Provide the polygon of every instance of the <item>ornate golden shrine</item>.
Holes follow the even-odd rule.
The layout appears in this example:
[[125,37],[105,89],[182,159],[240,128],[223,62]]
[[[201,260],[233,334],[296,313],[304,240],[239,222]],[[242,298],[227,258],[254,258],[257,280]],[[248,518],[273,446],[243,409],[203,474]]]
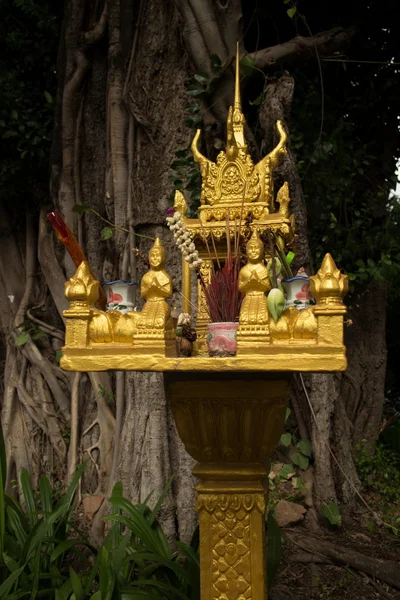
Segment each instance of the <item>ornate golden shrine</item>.
[[[232,239],[236,234],[242,235],[246,218],[251,214],[253,221],[251,228],[261,234],[268,230],[278,234],[286,244],[292,240],[294,233],[294,217],[289,215],[290,196],[287,182],[281,187],[274,201],[273,172],[286,153],[287,134],[281,121],[276,124],[280,138],[276,147],[255,165],[247,148],[244,132],[245,120],[241,107],[239,69],[239,54],[237,51],[236,60],[234,106],[229,109],[227,124],[227,143],[225,151],[220,152],[215,163],[202,155],[198,148],[201,130],[197,130],[191,146],[195,161],[199,164],[202,178],[202,186],[199,213],[199,219],[186,218],[187,204],[181,192],[176,192],[174,207],[182,216],[203,261],[202,276],[207,282],[211,268],[210,251],[212,259],[216,261],[215,252],[221,258],[226,257],[227,247],[227,232]],[[197,346],[200,353],[206,350],[205,342],[208,319],[202,289],[198,282],[198,311],[196,328],[198,340]],[[183,311],[190,313],[191,301],[191,275],[187,264],[183,260]],[[275,204],[279,204],[278,211]]]
[[[203,261],[202,272],[206,280],[212,266],[206,243],[210,240],[222,259],[227,236],[240,232],[246,215],[252,214],[252,236],[247,248],[248,263],[240,272],[239,285],[246,296],[241,308],[237,356],[218,358],[202,354],[207,320],[202,294],[199,288],[197,328],[200,340],[197,355],[189,358],[176,357],[175,334],[167,299],[172,293],[171,279],[165,269],[165,252],[159,239],[150,251],[150,268],[141,281],[141,294],[146,301],[142,312],[101,311],[95,306],[99,293],[99,282],[93,279],[88,265],[84,261],[65,287],[70,308],[66,312],[66,343],[62,351],[61,368],[74,371],[128,370],[164,372],[166,393],[182,440],[187,450],[199,463],[193,471],[200,481],[197,487],[200,528],[201,600],[265,600],[267,596],[265,561],[265,509],[267,498],[266,478],[270,457],[283,429],[291,371],[341,371],[346,369],[345,348],[343,344],[343,320],[346,310],[342,300],[347,291],[347,277],[339,272],[330,254],[326,255],[318,273],[309,279],[316,304],[300,312],[294,307],[287,308],[275,324],[266,311],[264,291],[269,287],[258,235],[270,229],[287,242],[294,235],[294,220],[289,214],[289,190],[286,182],[277,193],[278,212],[274,209],[273,170],[286,151],[286,134],[281,123],[277,123],[280,140],[276,148],[255,166],[246,147],[239,91],[239,60],[237,55],[235,101],[228,114],[226,151],[220,153],[215,164],[204,157],[197,148],[200,131],[196,133],[192,146],[195,159],[200,165],[203,180],[199,220],[186,218],[186,201],[180,192],[176,193],[175,208],[182,216]],[[191,276],[187,263],[183,262],[184,311],[189,313]]]

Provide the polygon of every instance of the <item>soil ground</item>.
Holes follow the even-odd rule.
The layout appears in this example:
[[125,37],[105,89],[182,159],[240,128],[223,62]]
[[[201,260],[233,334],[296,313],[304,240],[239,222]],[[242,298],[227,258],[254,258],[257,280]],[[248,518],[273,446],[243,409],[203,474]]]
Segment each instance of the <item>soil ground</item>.
[[[289,540],[290,534],[295,532],[307,535],[306,522],[282,530],[283,542],[282,550],[281,565],[274,584],[269,596],[269,600],[372,600],[381,599],[400,600],[400,589],[391,588],[387,583],[378,580],[347,565],[339,565],[322,556],[318,557],[312,557],[316,562],[303,563],[298,561],[307,559],[307,553]],[[367,516],[364,511],[360,510],[351,527],[345,527],[339,532],[332,532],[322,525],[318,534],[313,533],[313,537],[318,537],[335,545],[350,549],[377,560],[397,561],[400,574],[400,537],[389,533],[386,529],[373,532],[369,531],[363,524]]]

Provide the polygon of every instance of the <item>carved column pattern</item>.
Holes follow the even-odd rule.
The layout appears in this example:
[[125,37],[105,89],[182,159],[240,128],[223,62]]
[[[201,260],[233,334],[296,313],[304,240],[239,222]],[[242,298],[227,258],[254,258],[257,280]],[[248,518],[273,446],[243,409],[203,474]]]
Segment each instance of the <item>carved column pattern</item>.
[[[198,281],[198,300],[197,298],[198,311],[196,323],[197,343],[198,353],[207,352],[206,338],[207,334],[207,325],[210,321],[208,315],[208,310],[202,287],[200,281]],[[210,283],[211,259],[204,259],[200,269],[201,276],[206,284]]]
[[192,472],[200,480],[197,486],[200,530],[201,600],[267,600],[266,575],[265,509],[267,498],[266,476],[268,472],[269,460],[283,429],[289,386],[284,373],[279,380],[255,373],[229,374],[229,378],[222,373],[169,373],[165,375],[167,396],[171,405],[178,431],[187,451],[199,462]]
[[[265,491],[243,494],[216,494],[202,493],[200,483],[197,507],[199,514],[201,537],[202,596],[207,599],[231,600],[262,599],[266,597],[265,577],[259,577],[265,568],[266,550],[265,537],[259,533],[264,529]],[[212,567],[210,574],[210,563]]]

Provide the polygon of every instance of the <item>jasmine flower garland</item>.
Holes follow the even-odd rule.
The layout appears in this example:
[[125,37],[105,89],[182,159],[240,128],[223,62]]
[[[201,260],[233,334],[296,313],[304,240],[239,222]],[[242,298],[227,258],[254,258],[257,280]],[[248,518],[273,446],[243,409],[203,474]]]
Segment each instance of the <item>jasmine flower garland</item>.
[[194,244],[190,233],[186,228],[184,222],[180,213],[171,208],[167,210],[166,222],[169,228],[173,233],[176,244],[181,251],[185,261],[189,263],[189,267],[194,270],[198,269],[201,265],[203,261],[199,256]]

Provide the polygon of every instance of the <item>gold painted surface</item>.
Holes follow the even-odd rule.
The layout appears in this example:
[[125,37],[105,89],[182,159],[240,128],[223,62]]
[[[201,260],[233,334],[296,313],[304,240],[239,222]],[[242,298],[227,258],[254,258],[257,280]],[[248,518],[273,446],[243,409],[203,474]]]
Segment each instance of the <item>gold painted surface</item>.
[[[287,308],[276,323],[272,319],[270,323],[271,335],[274,344],[281,342],[285,340],[295,343],[299,340],[305,341],[306,340],[313,344],[317,344],[317,337],[318,327],[317,320],[315,316],[315,307],[311,306],[301,311],[294,307]],[[340,345],[341,341],[337,343]],[[340,322],[339,327],[340,330]]]
[[172,282],[171,278],[165,270],[166,255],[165,250],[158,237],[149,253],[150,270],[144,275],[141,281],[141,296],[145,298],[146,302],[141,312],[137,313],[136,324],[135,338],[145,340],[148,338],[153,339],[158,337],[164,338],[166,332],[173,332],[173,326],[170,308],[165,299],[172,295]]
[[69,371],[104,371],[112,369],[119,370],[165,372],[171,371],[190,372],[200,371],[221,372],[249,371],[276,372],[325,372],[344,371],[348,367],[344,346],[328,346],[306,345],[301,343],[290,345],[274,344],[267,348],[263,347],[262,352],[258,353],[258,348],[254,348],[253,354],[240,356],[219,358],[206,356],[184,357],[174,358],[157,348],[145,347],[136,352],[133,345],[128,347],[124,344],[98,344],[85,347],[76,347],[66,346],[62,349],[63,355],[60,363],[62,368]]
[[277,381],[242,380],[232,375],[233,379],[210,381],[205,374],[200,382],[193,374],[194,381],[178,381],[167,385],[167,393],[173,412],[179,435],[188,453],[200,463],[263,463],[273,451],[280,436],[279,432],[283,427],[286,402],[289,387],[286,381]]
[[265,508],[265,492],[260,484],[258,493],[234,494],[203,493],[198,485],[198,494],[197,509],[199,513],[200,542],[201,590],[203,599],[234,600],[266,600],[266,542],[264,530]]
[[220,152],[215,163],[207,158],[199,151],[198,144],[201,130],[197,131],[192,143],[192,150],[195,161],[199,164],[203,182],[201,195],[200,218],[204,222],[212,220],[219,221],[224,220],[228,214],[228,209],[232,218],[245,218],[251,211],[256,221],[274,211],[273,182],[272,172],[279,164],[281,159],[286,153],[287,135],[281,121],[277,121],[277,128],[280,138],[276,147],[258,163],[254,165],[247,147],[244,134],[245,119],[241,107],[239,77],[239,55],[237,51],[236,60],[236,69],[234,105],[229,109],[227,121],[227,139],[226,150]]
[[166,380],[166,394],[172,410],[179,434],[187,450],[199,463],[192,472],[199,478],[197,509],[199,513],[200,537],[201,592],[203,600],[266,600],[266,566],[265,511],[267,496],[265,483],[269,460],[283,429],[289,389],[289,381],[286,377],[278,380],[246,372],[242,377],[232,373],[232,378],[226,379],[222,375],[207,379],[207,374],[194,375],[188,380],[175,379],[172,373]]
[[[98,292],[98,283],[89,275],[87,267],[84,263],[79,267],[74,277],[66,284],[66,293],[71,305],[64,313],[66,320],[66,343],[61,361],[62,368],[75,371],[100,371],[110,369],[148,371],[243,371],[247,370],[264,371],[343,371],[347,366],[343,341],[343,316],[346,310],[342,300],[347,288],[347,277],[341,274],[328,254],[320,270],[311,280],[317,301],[316,305],[299,312],[295,307],[289,307],[275,324],[271,319],[266,323],[250,322],[261,315],[266,318],[261,290],[267,285],[263,265],[258,262],[252,263],[255,267],[244,266],[241,279],[245,291],[252,278],[252,270],[258,274],[253,276],[258,293],[251,302],[245,302],[239,330],[237,356],[222,358],[195,356],[188,358],[175,358],[175,334],[169,308],[165,300],[171,289],[171,281],[163,266],[164,257],[162,251],[145,277],[141,289],[147,301],[142,312],[130,312],[123,315],[117,311],[103,312],[94,307]],[[204,302],[200,294],[200,307],[204,311],[199,317],[200,334],[198,348],[206,353],[205,339],[207,324]],[[205,261],[202,267],[206,278],[212,263]]]
[[317,302],[315,314],[345,314],[346,308],[343,302],[343,297],[348,293],[348,277],[340,272],[335,263],[331,255],[327,253],[324,258],[321,267],[315,276],[310,277],[310,289]]
[[264,245],[255,230],[246,247],[246,251],[248,262],[241,270],[239,274],[239,291],[245,295],[242,304],[240,312],[238,334],[237,332],[238,352],[239,356],[242,350],[247,346],[249,346],[253,349],[261,344],[270,344],[269,314],[267,306],[267,298],[265,294],[271,289],[267,268],[264,263]]
[[[290,194],[288,184],[284,183],[277,195],[276,201],[279,205],[279,210],[275,207],[273,181],[273,172],[279,165],[286,152],[287,134],[281,121],[277,121],[276,125],[279,136],[278,144],[271,152],[256,164],[252,161],[244,135],[245,119],[241,106],[239,72],[239,54],[237,51],[234,101],[228,112],[227,125],[227,141],[225,150],[220,152],[215,163],[202,154],[199,148],[200,130],[197,131],[191,146],[194,158],[200,167],[202,187],[198,219],[186,218],[187,204],[181,191],[176,191],[174,207],[181,215],[199,253],[200,258],[217,263],[214,248],[216,244],[219,259],[223,260],[227,245],[227,234],[233,241],[236,236],[243,237],[246,218],[251,215],[252,219],[250,229],[260,235],[268,231],[275,233],[288,243],[294,239],[294,217],[289,215]],[[198,340],[196,346],[199,353],[206,351],[206,334],[208,319],[206,312],[202,310],[203,301],[201,287],[198,288],[200,313],[197,320],[196,330]],[[186,269],[183,273],[183,288],[187,290],[190,285],[191,273]],[[261,337],[258,332],[257,340]],[[252,302],[249,296],[248,303]]]
[[[172,281],[165,269],[165,250],[158,238],[149,252],[150,269],[143,277],[141,283],[141,295],[146,301],[142,312],[132,311],[123,314],[116,310],[106,312],[96,309],[94,305],[99,296],[99,282],[93,279],[88,264],[82,261],[75,274],[65,285],[65,293],[70,303],[69,309],[64,312],[66,320],[66,345],[63,352],[67,356],[70,349],[78,348],[85,349],[94,357],[98,348],[102,348],[101,354],[109,361],[109,350],[112,357],[123,348],[133,354],[160,354],[164,356],[175,356],[175,333],[170,308],[165,299],[172,295]],[[74,366],[74,370],[81,370],[79,364]],[[114,368],[111,363],[107,368]]]

